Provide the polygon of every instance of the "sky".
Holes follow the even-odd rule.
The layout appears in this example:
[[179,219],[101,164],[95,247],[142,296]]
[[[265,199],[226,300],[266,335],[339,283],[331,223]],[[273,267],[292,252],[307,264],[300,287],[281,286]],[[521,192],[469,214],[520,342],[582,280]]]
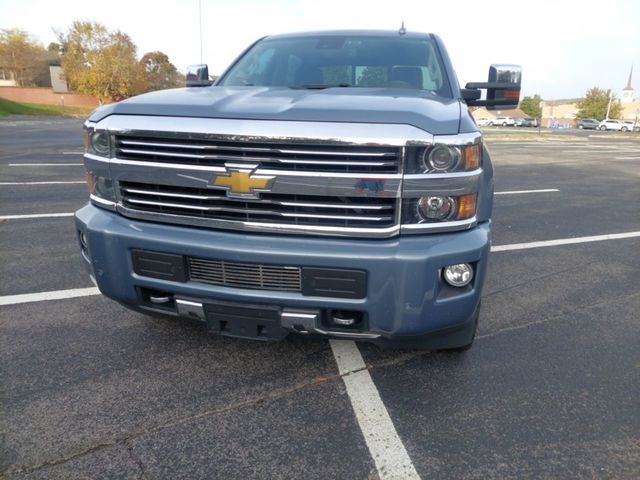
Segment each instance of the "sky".
[[252,42],[265,35],[302,31],[353,28],[398,30],[403,20],[408,30],[436,33],[442,38],[447,48],[461,85],[473,81],[485,81],[490,63],[521,64],[523,69],[522,95],[540,94],[546,100],[581,97],[591,87],[611,88],[618,95],[626,85],[630,69],[634,65],[633,88],[640,97],[640,0],[513,0],[509,1],[495,0],[395,0],[386,2],[373,0],[119,0],[97,1],[75,0],[0,0],[0,28],[20,28],[29,32],[44,45],[56,40],[55,31],[66,31],[74,20],[98,21],[110,29],[126,32],[138,47],[138,56],[155,49],[165,52],[181,72],[190,64],[200,63],[200,36],[199,9],[202,14],[202,61],[208,63],[210,74],[219,74]]

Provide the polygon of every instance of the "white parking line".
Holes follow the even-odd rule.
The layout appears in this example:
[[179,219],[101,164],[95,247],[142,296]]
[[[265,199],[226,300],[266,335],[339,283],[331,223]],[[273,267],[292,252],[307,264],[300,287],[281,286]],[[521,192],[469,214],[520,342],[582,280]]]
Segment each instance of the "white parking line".
[[640,237],[640,231],[633,231],[624,233],[600,235],[598,236],[592,236],[569,238],[545,241],[501,245],[493,246],[490,251],[494,252],[528,249],[554,246],[574,244],[585,243],[609,240],[613,240]]
[[405,448],[400,439],[384,404],[366,366],[358,348],[353,341],[335,340],[329,340],[340,373],[342,377],[359,425],[377,470],[380,479],[420,479],[418,474]]
[[540,189],[536,190],[528,190],[510,191],[506,191],[494,192],[495,195],[504,195],[523,194],[538,193],[559,192],[559,190],[557,189]]
[[81,151],[72,151],[70,152],[62,152],[63,155],[82,155],[85,153]]
[[0,182],[0,185],[6,186],[27,185],[42,185],[65,184],[86,184],[86,180],[81,180],[79,181],[52,181],[30,182]]
[[85,164],[81,163],[20,163],[14,164],[16,163],[10,163],[12,164],[8,164],[8,166],[15,167],[29,167],[50,166],[82,166]]
[[8,220],[23,219],[44,218],[65,217],[69,217],[74,215],[74,213],[49,213],[45,214],[36,214],[16,215],[0,216],[0,220]]
[[636,160],[640,159],[640,156],[618,156],[620,157],[615,157],[616,160]]
[[97,287],[90,287],[88,288],[84,288],[54,291],[26,294],[3,296],[0,297],[0,306],[34,302],[40,301],[64,299],[96,295],[100,293]]

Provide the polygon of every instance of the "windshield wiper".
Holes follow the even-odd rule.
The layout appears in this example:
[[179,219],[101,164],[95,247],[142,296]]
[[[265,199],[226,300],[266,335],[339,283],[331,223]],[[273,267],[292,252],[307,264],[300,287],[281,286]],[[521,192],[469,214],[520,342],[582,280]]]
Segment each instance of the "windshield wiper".
[[347,83],[339,83],[337,84],[307,84],[296,86],[292,86],[289,88],[300,89],[312,89],[310,90],[319,89],[323,89],[339,87],[349,87],[353,86]]

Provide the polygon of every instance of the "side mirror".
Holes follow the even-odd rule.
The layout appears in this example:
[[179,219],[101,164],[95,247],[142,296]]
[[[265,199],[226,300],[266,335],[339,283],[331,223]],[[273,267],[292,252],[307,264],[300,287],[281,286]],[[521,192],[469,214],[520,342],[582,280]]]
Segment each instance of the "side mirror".
[[213,82],[209,80],[208,67],[206,64],[201,64],[199,65],[192,65],[187,67],[186,80],[186,86],[191,87],[210,86]]
[[[514,108],[518,108],[521,86],[521,67],[517,65],[509,65],[495,64],[490,66],[488,82],[476,83],[468,83],[462,91],[462,95],[468,106],[484,106],[489,110]],[[479,89],[487,89],[486,100],[480,100]]]

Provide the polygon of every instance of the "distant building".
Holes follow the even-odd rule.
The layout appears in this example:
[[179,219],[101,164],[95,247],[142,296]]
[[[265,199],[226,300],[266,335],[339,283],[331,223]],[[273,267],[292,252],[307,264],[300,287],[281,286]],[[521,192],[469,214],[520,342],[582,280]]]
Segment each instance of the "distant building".
[[492,120],[498,117],[527,118],[529,116],[519,109],[492,110],[488,110],[483,107],[479,107],[471,110],[472,116],[477,120],[483,118],[490,120]]
[[64,93],[68,92],[68,86],[61,66],[57,65],[49,65],[50,81],[53,92],[58,93]]
[[546,101],[542,111],[542,116],[541,125],[544,127],[574,127],[577,122],[578,109],[576,105],[578,99],[562,99],[558,100]]
[[9,70],[0,68],[0,87],[16,86],[16,82],[13,76],[13,75]]

